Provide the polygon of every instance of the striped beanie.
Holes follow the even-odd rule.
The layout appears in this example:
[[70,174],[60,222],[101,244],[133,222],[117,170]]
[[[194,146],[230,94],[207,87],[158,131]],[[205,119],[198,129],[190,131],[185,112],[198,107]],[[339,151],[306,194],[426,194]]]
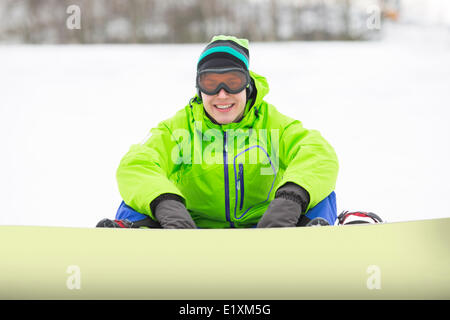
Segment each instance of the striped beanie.
[[248,73],[249,67],[249,58],[248,39],[239,39],[233,36],[218,35],[220,36],[214,36],[211,41],[206,47],[201,54],[197,64],[197,71],[213,68],[216,69],[234,67],[241,68],[244,72]]

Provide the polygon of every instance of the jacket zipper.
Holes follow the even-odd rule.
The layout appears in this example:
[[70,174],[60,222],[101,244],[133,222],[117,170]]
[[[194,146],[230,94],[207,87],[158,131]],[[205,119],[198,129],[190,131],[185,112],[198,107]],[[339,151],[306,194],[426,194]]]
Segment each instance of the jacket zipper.
[[239,174],[240,192],[240,209],[241,211],[243,207],[244,197],[244,179],[243,168],[243,164],[241,163],[239,163]]
[[230,222],[230,227],[234,229],[234,224],[231,220],[230,215],[230,211],[229,190],[229,178],[228,167],[227,146],[227,133],[228,132],[224,131],[224,140],[223,153],[224,169],[225,189],[225,204],[226,216],[226,220]]
[[[234,210],[235,218],[238,220],[242,218],[250,210],[255,206],[263,203],[268,201],[271,193],[273,189],[275,181],[276,181],[277,173],[273,166],[271,159],[266,150],[262,146],[256,145],[246,149],[242,152],[237,155],[234,159],[234,173],[236,178],[235,187],[235,196],[236,200]],[[271,187],[267,196],[266,200],[265,200],[247,208],[244,213],[243,213],[237,218],[236,213],[238,207],[237,202],[238,204],[238,196],[240,192],[240,212],[243,208],[243,204],[245,196],[244,185],[244,168],[242,162],[237,165],[237,157],[253,148],[260,148],[265,153],[274,172],[274,179]],[[237,172],[237,167],[239,167],[239,172]]]

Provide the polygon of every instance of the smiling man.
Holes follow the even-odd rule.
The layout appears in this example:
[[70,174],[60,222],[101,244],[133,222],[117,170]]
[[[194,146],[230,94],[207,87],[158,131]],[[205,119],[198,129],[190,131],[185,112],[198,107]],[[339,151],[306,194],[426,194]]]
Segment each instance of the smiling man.
[[[333,225],[337,217],[334,190],[338,172],[338,161],[334,150],[318,131],[305,129],[301,122],[284,115],[263,99],[269,90],[267,80],[249,69],[249,51],[248,40],[224,35],[215,36],[202,52],[197,63],[196,87],[198,92],[183,109],[151,130],[151,135],[143,143],[133,145],[121,161],[117,173],[118,186],[123,200],[114,220],[104,219],[98,223],[97,227],[199,228],[247,228],[292,227],[308,225],[314,221],[320,225]],[[202,161],[194,161],[200,153]]]

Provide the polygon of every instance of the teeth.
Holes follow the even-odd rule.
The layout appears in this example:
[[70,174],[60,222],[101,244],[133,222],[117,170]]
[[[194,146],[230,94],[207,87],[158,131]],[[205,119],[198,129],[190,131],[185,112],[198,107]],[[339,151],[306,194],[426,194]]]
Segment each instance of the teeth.
[[232,106],[234,104],[229,104],[227,105],[215,105],[217,108],[222,109],[226,109]]

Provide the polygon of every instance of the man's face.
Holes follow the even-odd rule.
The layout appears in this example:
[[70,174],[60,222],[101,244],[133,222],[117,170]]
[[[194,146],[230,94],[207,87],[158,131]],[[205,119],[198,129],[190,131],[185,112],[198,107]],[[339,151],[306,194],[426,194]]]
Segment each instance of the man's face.
[[204,107],[206,111],[217,123],[222,124],[228,124],[234,122],[238,122],[241,118],[244,112],[246,104],[246,91],[245,89],[240,92],[236,94],[231,94],[227,92],[222,88],[217,95],[208,95],[202,92],[201,93],[202,98]]

